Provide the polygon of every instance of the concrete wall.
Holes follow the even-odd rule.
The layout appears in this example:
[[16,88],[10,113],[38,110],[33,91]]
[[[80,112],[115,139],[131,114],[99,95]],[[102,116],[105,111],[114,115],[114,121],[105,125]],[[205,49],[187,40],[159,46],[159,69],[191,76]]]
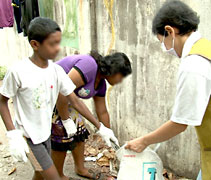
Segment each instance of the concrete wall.
[[[133,64],[133,74],[124,81],[124,83],[113,88],[108,96],[110,100],[109,107],[113,129],[122,143],[135,137],[141,136],[157,128],[166,121],[170,119],[172,109],[174,102],[176,82],[176,76],[178,68],[179,60],[163,53],[160,47],[160,44],[151,31],[152,19],[156,12],[164,1],[156,0],[127,0],[123,1],[115,1],[112,10],[115,29],[115,41],[113,49],[127,53]],[[192,178],[195,178],[198,172],[200,163],[199,152],[199,146],[197,142],[197,138],[193,127],[189,127],[186,132],[162,144],[158,152],[162,159],[165,167],[172,169],[180,175]],[[108,15],[105,4],[106,1],[97,1],[97,27],[98,47],[100,52],[106,53],[111,40],[111,20]],[[207,0],[203,1],[197,0],[185,0],[185,2],[198,12],[201,18],[201,22],[199,30],[205,37],[211,39],[210,29],[211,27],[209,20],[211,16],[209,7],[211,7],[211,1]]]

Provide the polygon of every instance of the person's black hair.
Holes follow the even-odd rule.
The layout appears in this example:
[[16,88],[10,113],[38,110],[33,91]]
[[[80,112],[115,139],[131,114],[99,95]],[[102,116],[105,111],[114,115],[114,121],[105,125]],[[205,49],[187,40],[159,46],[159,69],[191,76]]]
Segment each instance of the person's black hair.
[[104,57],[101,55],[96,51],[91,51],[90,54],[96,61],[96,62],[98,65],[98,69],[102,75],[109,76],[119,73],[120,73],[125,77],[130,74],[132,73],[132,71],[131,64],[129,59],[124,53],[118,52],[114,53],[110,55],[104,56]]
[[182,2],[178,0],[173,0],[175,1],[166,2],[157,13],[153,20],[152,31],[156,36],[157,34],[164,35],[165,33],[166,37],[168,34],[163,32],[165,32],[165,26],[168,25],[169,25],[178,29],[179,31],[179,35],[184,35],[197,30],[200,22],[200,19],[195,11],[192,10],[189,6]]
[[28,37],[29,43],[31,40],[35,40],[41,43],[46,39],[47,39],[49,35],[56,32],[56,31],[60,31],[61,33],[61,30],[58,24],[54,21],[48,18],[42,17],[38,17],[36,18],[35,18],[30,22],[28,30]]

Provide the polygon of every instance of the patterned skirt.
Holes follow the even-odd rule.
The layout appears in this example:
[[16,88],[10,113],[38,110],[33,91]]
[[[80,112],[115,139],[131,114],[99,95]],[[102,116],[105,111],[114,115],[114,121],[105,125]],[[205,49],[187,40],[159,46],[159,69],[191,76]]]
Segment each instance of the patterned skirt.
[[69,107],[70,117],[73,119],[76,125],[77,129],[77,131],[75,135],[71,137],[67,137],[67,135],[64,127],[62,124],[61,118],[58,115],[58,113],[56,109],[55,108],[52,122],[51,141],[52,150],[59,151],[68,151],[68,150],[72,151],[76,147],[77,143],[82,142],[83,142],[87,139],[90,134],[85,125],[84,121],[82,117],[75,109],[70,106]]

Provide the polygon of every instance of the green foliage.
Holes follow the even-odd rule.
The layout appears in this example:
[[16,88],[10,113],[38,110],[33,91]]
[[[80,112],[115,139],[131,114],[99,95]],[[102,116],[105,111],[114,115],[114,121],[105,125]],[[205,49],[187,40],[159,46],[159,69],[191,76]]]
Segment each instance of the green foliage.
[[0,66],[0,80],[4,80],[3,79],[7,71],[7,68],[3,66]]

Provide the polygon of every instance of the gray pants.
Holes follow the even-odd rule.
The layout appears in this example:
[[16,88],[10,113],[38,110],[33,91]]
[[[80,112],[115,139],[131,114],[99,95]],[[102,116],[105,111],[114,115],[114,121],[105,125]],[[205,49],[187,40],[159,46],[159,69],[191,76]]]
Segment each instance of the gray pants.
[[51,138],[49,137],[46,141],[39,144],[32,144],[34,143],[30,140],[32,139],[27,138],[27,143],[29,147],[29,154],[27,154],[28,158],[30,161],[32,165],[36,172],[37,171],[42,171],[46,170],[52,166],[53,164],[53,162],[51,156]]

